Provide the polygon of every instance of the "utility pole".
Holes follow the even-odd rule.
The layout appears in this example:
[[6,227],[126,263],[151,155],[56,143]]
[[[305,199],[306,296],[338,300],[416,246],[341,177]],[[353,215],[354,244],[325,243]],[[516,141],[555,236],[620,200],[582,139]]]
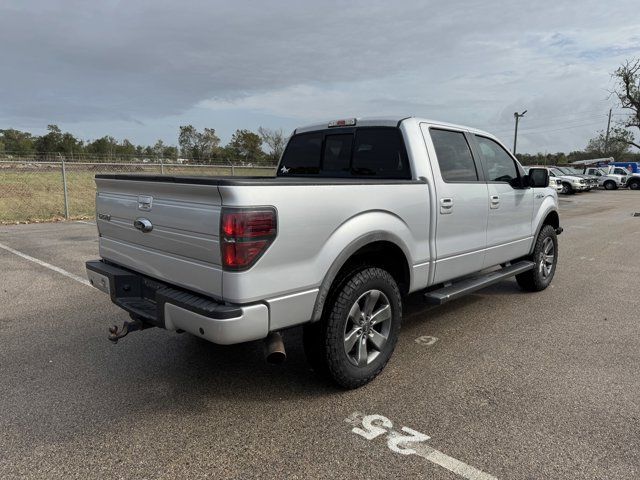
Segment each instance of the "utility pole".
[[610,108],[608,116],[608,121],[605,139],[604,148],[604,154],[606,157],[607,153],[609,140],[610,130],[611,119],[612,113],[612,109]]
[[519,119],[524,116],[527,112],[527,109],[520,114],[514,111],[515,125],[514,141],[513,146],[513,154],[515,157],[516,153],[517,139]]

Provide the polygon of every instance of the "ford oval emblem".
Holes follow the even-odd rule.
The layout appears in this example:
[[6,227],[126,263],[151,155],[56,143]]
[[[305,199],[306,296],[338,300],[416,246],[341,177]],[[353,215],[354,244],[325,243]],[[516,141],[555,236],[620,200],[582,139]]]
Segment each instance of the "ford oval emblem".
[[149,232],[153,230],[153,226],[150,220],[149,220],[145,218],[137,218],[134,222],[133,224],[135,228],[143,232]]

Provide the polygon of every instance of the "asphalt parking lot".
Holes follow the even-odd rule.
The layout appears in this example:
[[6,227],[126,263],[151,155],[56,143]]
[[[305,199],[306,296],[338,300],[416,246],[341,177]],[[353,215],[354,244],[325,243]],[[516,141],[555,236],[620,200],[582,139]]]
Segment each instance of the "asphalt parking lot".
[[[418,297],[410,299],[397,349],[387,369],[373,383],[354,391],[340,391],[315,376],[307,366],[296,329],[285,334],[289,359],[281,367],[264,364],[261,342],[227,347],[213,345],[191,336],[154,329],[132,334],[114,346],[107,339],[107,328],[126,319],[126,315],[98,291],[32,260],[37,259],[84,278],[84,261],[98,257],[94,225],[74,222],[0,227],[0,478],[366,478],[635,479],[640,477],[640,254],[640,216],[640,193],[629,191],[599,191],[561,198],[560,264],[551,287],[540,294],[522,293],[511,279],[440,308],[425,307]],[[362,426],[362,415],[380,415],[392,422],[370,440],[352,430]],[[399,445],[394,431],[423,441]]]

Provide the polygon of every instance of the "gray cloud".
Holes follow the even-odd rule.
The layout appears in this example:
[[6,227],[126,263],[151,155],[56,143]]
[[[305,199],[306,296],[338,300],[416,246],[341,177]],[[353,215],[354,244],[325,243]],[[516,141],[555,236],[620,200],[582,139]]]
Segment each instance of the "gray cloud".
[[[416,114],[506,131],[511,128],[513,111],[529,108],[529,118],[523,121],[523,148],[568,148],[593,132],[597,118],[587,118],[579,112],[606,111],[609,74],[624,57],[640,56],[640,22],[627,13],[635,9],[635,0],[564,2],[408,2],[332,1],[320,2],[124,1],[88,2],[67,0],[5,1],[0,8],[0,61],[3,77],[0,93],[0,120],[11,125],[42,125],[54,121],[69,124],[110,122],[130,123],[132,135],[162,118],[188,119],[194,108],[216,111],[232,109],[261,113],[305,122],[326,116],[395,113]],[[568,120],[594,124],[552,132]],[[578,113],[564,118],[569,110]]]

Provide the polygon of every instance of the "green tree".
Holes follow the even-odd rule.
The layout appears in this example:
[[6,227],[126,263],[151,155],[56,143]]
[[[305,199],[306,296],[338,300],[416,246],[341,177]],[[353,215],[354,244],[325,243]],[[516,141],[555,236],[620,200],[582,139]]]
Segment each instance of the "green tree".
[[629,152],[631,145],[634,145],[633,140],[633,134],[624,127],[619,125],[611,128],[608,140],[607,140],[605,131],[599,131],[595,137],[589,140],[585,150],[592,157],[600,158],[610,156],[617,160],[621,160],[623,156]]
[[123,139],[115,148],[117,154],[122,156],[131,157],[136,154],[136,147],[129,139]]
[[227,147],[229,152],[232,156],[232,159],[243,162],[259,162],[264,158],[264,153],[261,148],[262,142],[261,137],[257,134],[245,129],[238,129],[233,135]]
[[54,152],[60,152],[62,141],[62,133],[60,129],[57,125],[51,124],[47,126],[47,134],[44,135],[37,138],[35,142],[36,151],[40,154],[44,154]]
[[162,156],[166,158],[177,159],[179,155],[178,152],[178,148],[175,146],[165,146],[163,150]]
[[196,159],[205,159],[212,160],[219,152],[220,139],[216,134],[214,129],[210,128],[206,128],[201,132],[191,125],[180,126],[179,143],[182,155]]
[[197,153],[196,151],[198,140],[198,133],[196,129],[191,125],[187,125],[185,126],[180,126],[179,129],[179,140],[178,140],[182,155],[195,158]]
[[153,150],[154,152],[157,157],[163,157],[164,155],[165,147],[164,142],[160,139],[158,139],[155,144],[154,143]]
[[35,138],[30,133],[12,129],[7,129],[3,130],[0,130],[0,140],[4,144],[5,152],[9,153],[28,154],[35,152]]
[[70,133],[67,132],[62,135],[59,147],[59,151],[67,156],[83,152],[83,141],[78,139]]
[[118,145],[116,139],[110,136],[104,136],[89,143],[86,147],[86,152],[94,154],[108,156],[112,156],[116,153],[116,149]]

